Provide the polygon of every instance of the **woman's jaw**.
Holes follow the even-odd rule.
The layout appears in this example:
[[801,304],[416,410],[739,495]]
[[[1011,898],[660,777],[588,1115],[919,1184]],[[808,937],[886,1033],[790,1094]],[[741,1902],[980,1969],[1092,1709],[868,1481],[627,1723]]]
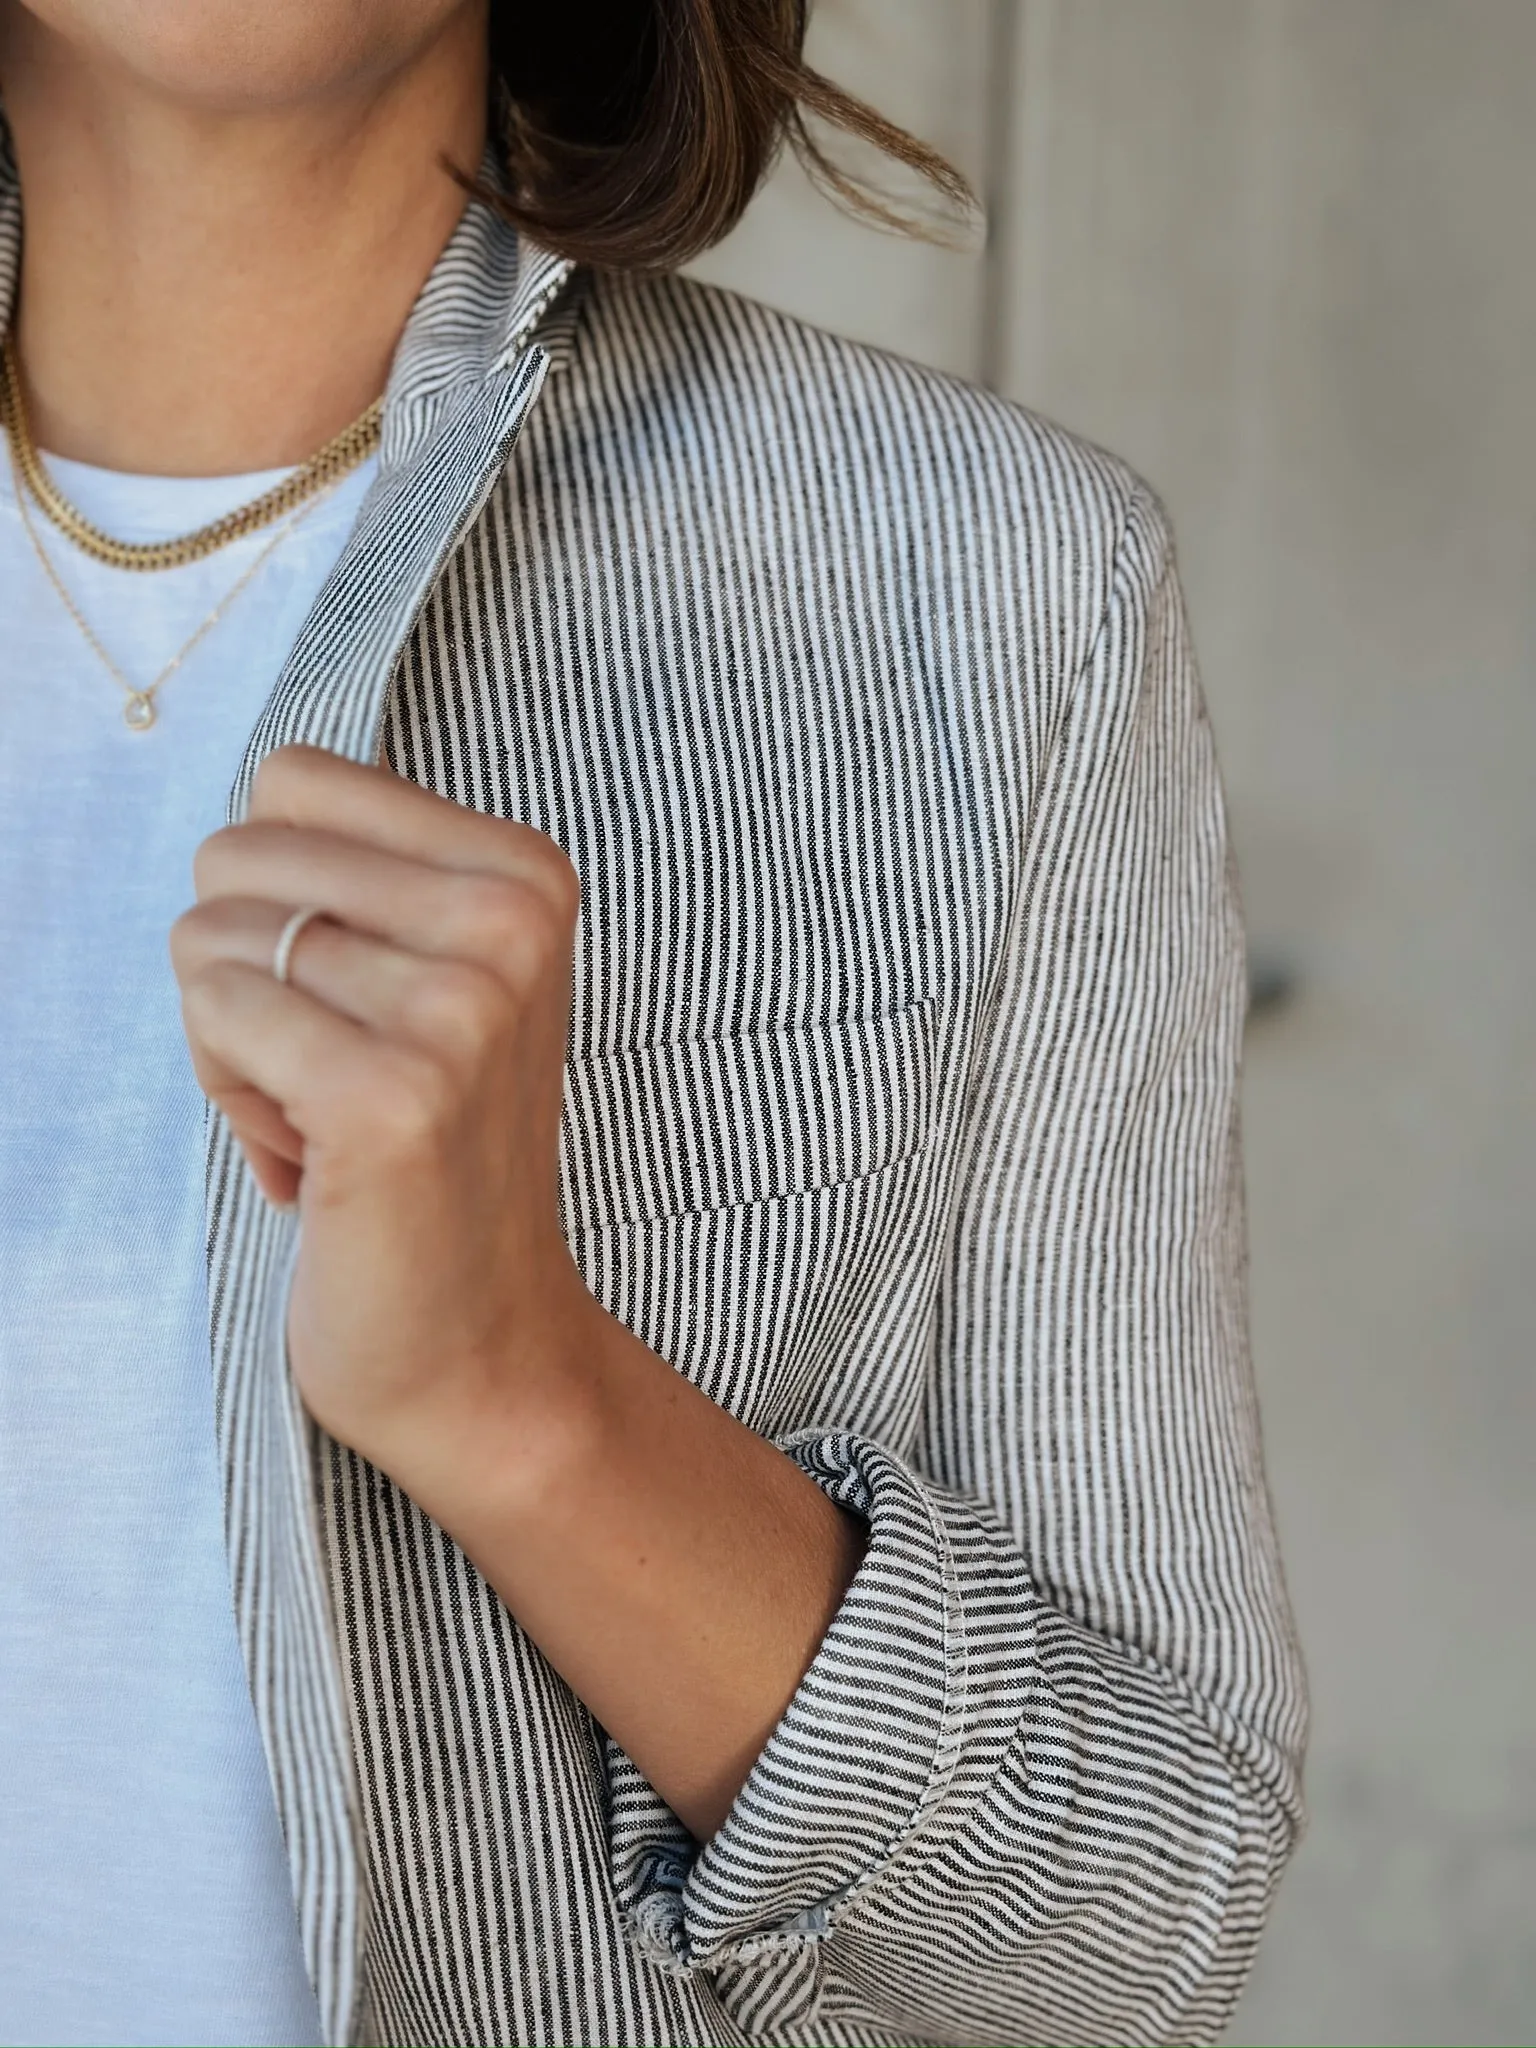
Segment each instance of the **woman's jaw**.
[[121,87],[136,86],[190,112],[233,115],[279,115],[321,102],[370,95],[413,66],[436,41],[469,28],[484,42],[484,0],[260,0],[88,0],[0,0],[0,66],[12,48],[32,53],[48,44],[55,58],[115,74]]

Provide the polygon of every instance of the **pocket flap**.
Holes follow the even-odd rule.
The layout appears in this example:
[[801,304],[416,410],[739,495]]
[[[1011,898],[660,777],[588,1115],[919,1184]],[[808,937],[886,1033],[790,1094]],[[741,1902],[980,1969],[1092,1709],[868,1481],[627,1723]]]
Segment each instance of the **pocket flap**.
[[737,1036],[685,1040],[569,1061],[561,1152],[561,1200],[565,1227],[596,1229],[787,1195],[862,1177],[920,1150],[931,1126],[934,1063],[935,1001],[929,996],[889,1014]]

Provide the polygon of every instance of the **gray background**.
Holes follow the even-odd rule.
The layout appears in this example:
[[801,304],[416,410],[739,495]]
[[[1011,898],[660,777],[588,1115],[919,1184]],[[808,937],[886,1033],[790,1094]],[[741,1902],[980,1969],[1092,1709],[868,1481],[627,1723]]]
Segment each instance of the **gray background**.
[[1228,784],[1255,954],[1295,976],[1294,994],[1252,1021],[1245,1079],[1255,1331],[1269,1462],[1314,1689],[1313,1819],[1231,2038],[1244,2043],[1529,2043],[1536,2038],[1536,1737],[1532,1737],[1536,1278],[1536,967],[1531,904],[1536,857],[1536,0],[821,0],[811,57],[951,155],[990,194],[992,233],[953,250],[905,242],[844,221],[786,165],[703,273],[828,325],[997,387],[1127,455],[1170,503]]

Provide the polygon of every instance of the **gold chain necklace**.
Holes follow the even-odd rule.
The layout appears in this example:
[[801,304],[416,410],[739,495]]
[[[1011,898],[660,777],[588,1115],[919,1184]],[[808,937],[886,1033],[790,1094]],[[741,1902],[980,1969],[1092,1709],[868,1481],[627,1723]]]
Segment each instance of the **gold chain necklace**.
[[29,507],[13,440],[10,444],[12,474],[20,517],[46,577],[81,635],[124,692],[123,720],[134,732],[146,731],[157,722],[156,692],[176,673],[280,545],[320,502],[320,491],[311,495],[265,544],[192,635],[146,686],[134,685],[100,639],[62,579],[43,544]]
[[87,521],[58,491],[47,474],[31,432],[13,341],[8,332],[0,342],[0,418],[6,427],[19,477],[18,500],[29,493],[46,516],[71,542],[98,561],[113,568],[142,572],[170,569],[194,562],[278,519],[330,487],[366,459],[379,444],[383,401],[375,401],[365,412],[271,490],[192,533],[163,542],[131,543],[116,540]]

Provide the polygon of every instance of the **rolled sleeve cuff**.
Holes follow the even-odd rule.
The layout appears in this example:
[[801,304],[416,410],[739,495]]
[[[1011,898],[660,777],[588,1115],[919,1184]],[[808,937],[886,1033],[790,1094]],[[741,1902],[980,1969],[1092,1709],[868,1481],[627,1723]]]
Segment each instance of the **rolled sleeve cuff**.
[[613,1741],[607,1749],[613,1867],[619,1902],[632,1938],[651,1961],[678,1972],[747,1963],[817,1943],[921,1828],[943,1797],[957,1765],[965,1716],[966,1643],[960,1587],[948,1531],[921,1481],[893,1455],[855,1435],[804,1432],[780,1446],[832,1499],[869,1523],[868,1549],[822,1643],[720,1829],[701,1849]]

